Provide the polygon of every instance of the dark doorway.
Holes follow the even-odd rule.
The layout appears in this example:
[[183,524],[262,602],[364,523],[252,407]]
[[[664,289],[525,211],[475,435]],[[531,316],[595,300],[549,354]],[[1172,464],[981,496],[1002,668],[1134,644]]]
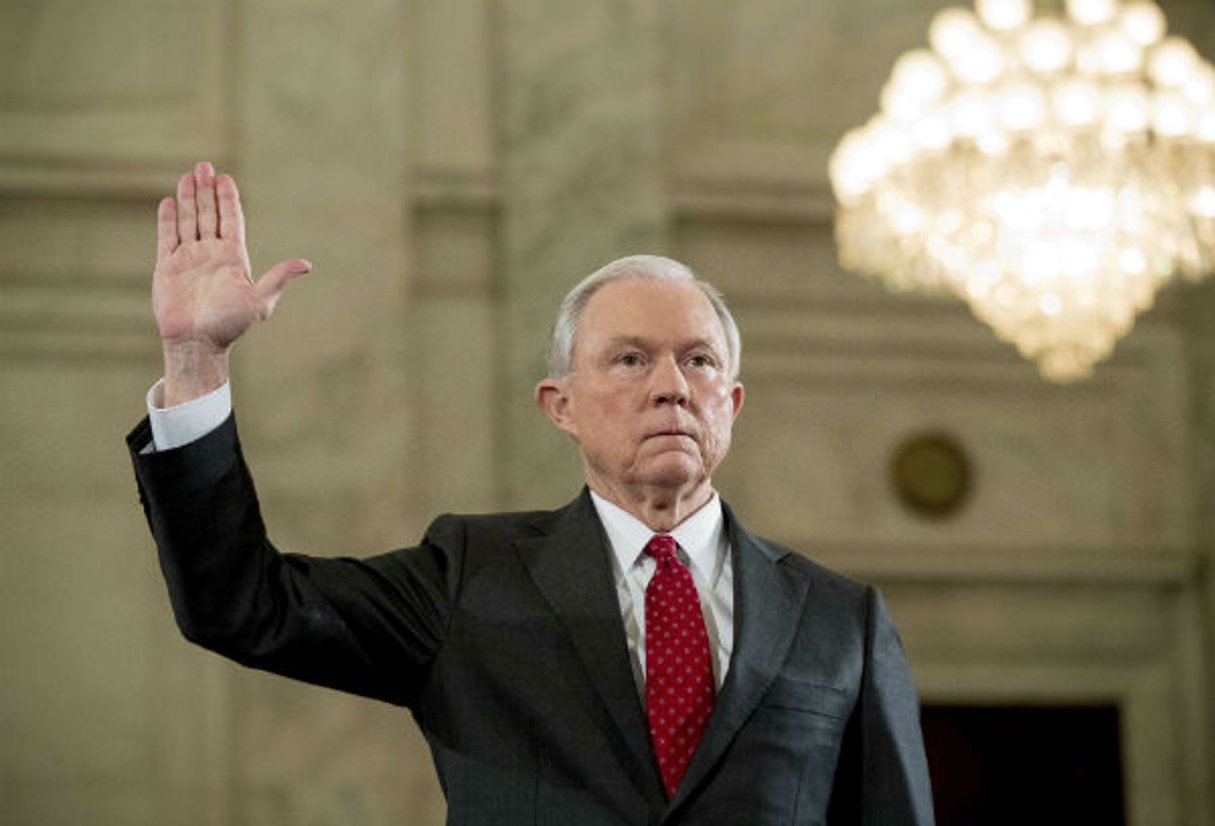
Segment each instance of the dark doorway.
[[923,731],[932,780],[938,826],[982,826],[1076,824],[1091,826],[1125,826],[1118,712],[1116,706],[960,706],[926,705],[922,710]]

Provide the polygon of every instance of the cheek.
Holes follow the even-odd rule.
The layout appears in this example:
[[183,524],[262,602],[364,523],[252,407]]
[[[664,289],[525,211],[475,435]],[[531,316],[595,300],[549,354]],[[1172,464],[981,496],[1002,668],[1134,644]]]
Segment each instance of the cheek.
[[732,422],[734,411],[733,387],[728,383],[714,383],[705,397],[707,410],[711,411],[714,418],[728,423]]
[[618,394],[603,391],[597,388],[583,389],[577,400],[576,414],[583,427],[602,430],[614,424],[621,418],[624,408]]
[[723,450],[729,445],[734,414],[732,397],[729,387],[715,388],[706,395],[702,409],[702,416],[707,444],[718,450]]

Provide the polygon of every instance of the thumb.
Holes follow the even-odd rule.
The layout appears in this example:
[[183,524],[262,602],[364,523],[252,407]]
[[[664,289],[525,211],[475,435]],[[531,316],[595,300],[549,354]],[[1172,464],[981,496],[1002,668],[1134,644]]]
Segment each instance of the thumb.
[[289,259],[276,264],[264,273],[259,279],[254,288],[255,293],[261,302],[263,318],[269,317],[273,310],[287,283],[295,278],[308,273],[312,270],[312,265],[309,261],[302,259]]

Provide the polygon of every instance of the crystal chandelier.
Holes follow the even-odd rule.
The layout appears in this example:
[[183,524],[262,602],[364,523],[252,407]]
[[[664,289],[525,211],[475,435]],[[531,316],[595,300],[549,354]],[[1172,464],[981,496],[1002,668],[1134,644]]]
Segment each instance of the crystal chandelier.
[[1064,6],[1035,15],[1031,0],[976,0],[976,12],[954,7],[938,12],[929,29],[930,49],[914,49],[899,58],[881,95],[881,110],[867,124],[846,134],[833,153],[829,172],[837,201],[836,233],[842,267],[880,278],[891,288],[959,295],[1002,339],[1012,342],[1049,380],[1068,381],[1086,377],[1153,300],[1157,289],[1176,277],[1200,279],[1215,265],[1215,70],[1183,37],[1165,36],[1166,18],[1154,1],[1066,0]]

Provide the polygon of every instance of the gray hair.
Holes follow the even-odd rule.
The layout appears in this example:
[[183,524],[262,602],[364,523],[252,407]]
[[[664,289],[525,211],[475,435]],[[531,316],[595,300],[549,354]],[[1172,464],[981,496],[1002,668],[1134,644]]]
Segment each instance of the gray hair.
[[566,295],[559,309],[549,346],[548,361],[549,378],[563,378],[571,372],[579,325],[582,314],[594,293],[607,284],[630,279],[643,279],[687,283],[696,287],[709,300],[724,330],[728,352],[728,375],[731,380],[737,379],[740,370],[741,342],[738,327],[720,292],[709,283],[700,279],[684,264],[669,258],[651,255],[632,255],[612,261],[583,279]]

